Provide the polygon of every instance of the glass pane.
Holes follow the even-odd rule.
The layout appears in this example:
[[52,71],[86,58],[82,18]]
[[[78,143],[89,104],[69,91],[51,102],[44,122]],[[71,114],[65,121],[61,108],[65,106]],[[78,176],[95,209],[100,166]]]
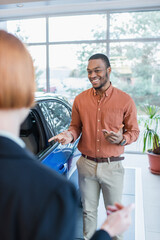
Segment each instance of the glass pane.
[[50,104],[49,105],[47,101],[42,101],[38,103],[39,106],[43,114],[47,124],[47,127],[50,133],[54,136],[55,134],[54,130],[54,126],[51,120],[49,108],[48,107]]
[[50,131],[56,135],[62,132],[68,128],[70,124],[71,118],[71,114],[68,109],[68,108],[63,105],[62,103],[54,101],[49,101],[41,103],[38,105],[40,106],[46,120],[48,124]]
[[44,18],[38,18],[36,19],[29,19],[17,20],[7,21],[6,24],[6,30],[20,38],[23,42],[29,43],[44,42],[46,41],[46,19]]
[[49,39],[51,41],[67,41],[84,40],[88,40],[105,39],[106,37],[106,15],[102,14],[97,14],[95,15],[90,15],[72,16],[58,17],[54,17],[49,19],[49,34],[50,32]]
[[104,44],[77,44],[73,45],[73,44],[69,45],[66,44],[62,45],[58,45],[50,46],[50,85],[51,89],[50,90],[51,92],[55,92],[62,95],[66,95],[72,102],[76,95],[86,89],[91,87],[91,85],[88,79],[87,74],[87,70],[88,58],[93,54],[99,52],[105,53],[106,49],[106,45]]
[[34,62],[35,71],[36,79],[37,91],[46,91],[46,47],[44,46],[29,46],[28,49],[30,52]]
[[160,37],[160,11],[149,11],[147,12],[141,12],[121,13],[115,13],[110,15],[110,38],[113,39],[135,38],[143,38]]
[[135,102],[138,108],[146,103],[153,104],[160,106],[160,100],[159,102],[160,92],[160,43],[153,42],[151,43],[127,43],[129,44],[121,43],[113,43],[109,46],[111,47],[110,58],[112,69],[111,80],[114,84],[116,86],[120,88],[131,95]]
[[0,21],[0,29],[7,30],[7,22],[5,21]]

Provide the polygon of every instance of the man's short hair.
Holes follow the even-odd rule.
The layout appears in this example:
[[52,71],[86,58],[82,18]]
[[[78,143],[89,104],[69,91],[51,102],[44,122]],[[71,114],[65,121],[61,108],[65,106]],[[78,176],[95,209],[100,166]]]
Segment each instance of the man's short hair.
[[99,53],[92,55],[89,59],[88,61],[95,59],[102,59],[105,63],[107,68],[110,67],[110,62],[107,56],[103,54]]
[[0,30],[0,109],[9,109],[24,108],[28,108],[32,106],[34,102],[35,82],[35,78],[33,62],[31,57],[28,51],[25,46],[18,38],[11,34],[3,30]]

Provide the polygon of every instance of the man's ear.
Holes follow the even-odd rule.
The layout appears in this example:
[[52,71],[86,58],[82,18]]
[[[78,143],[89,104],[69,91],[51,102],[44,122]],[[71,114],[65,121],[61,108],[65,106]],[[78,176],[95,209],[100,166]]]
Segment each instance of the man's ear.
[[111,73],[111,67],[108,67],[107,70],[108,73]]
[[108,77],[110,75],[111,71],[111,67],[108,67],[107,70],[106,77]]

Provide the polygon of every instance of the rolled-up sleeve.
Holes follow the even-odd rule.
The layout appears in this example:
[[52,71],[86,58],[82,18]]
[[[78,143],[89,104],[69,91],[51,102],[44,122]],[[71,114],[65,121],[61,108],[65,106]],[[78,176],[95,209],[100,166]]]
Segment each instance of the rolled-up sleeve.
[[137,112],[135,104],[133,100],[131,98],[130,100],[127,104],[126,110],[124,116],[124,127],[125,125],[124,131],[124,135],[123,133],[125,140],[126,138],[126,145],[129,144],[130,144],[138,139],[139,133],[140,131],[138,126],[137,117]]
[[82,130],[82,124],[79,111],[77,105],[77,100],[75,97],[75,100],[73,104],[72,111],[72,118],[70,126],[68,130],[70,131],[74,139],[73,138],[73,142],[78,138]]

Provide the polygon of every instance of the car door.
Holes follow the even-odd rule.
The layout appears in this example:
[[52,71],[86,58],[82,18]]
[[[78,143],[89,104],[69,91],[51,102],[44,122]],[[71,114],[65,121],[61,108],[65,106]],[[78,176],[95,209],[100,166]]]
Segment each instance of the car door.
[[[44,99],[46,100],[42,100],[38,101],[38,106],[40,109],[47,126],[48,134],[48,138],[49,138],[58,134],[68,129],[71,119],[71,106],[69,105],[64,101],[60,99]],[[77,141],[73,144],[62,145],[53,141],[48,152],[48,153],[43,156],[42,163],[50,167],[52,167],[55,162],[58,168],[59,166],[59,171],[65,171],[66,174],[73,166],[72,166],[71,162],[72,157],[77,146]]]
[[[33,154],[37,156],[37,160],[60,173],[68,176],[68,178],[72,179],[73,174],[75,175],[76,166],[76,162],[80,155],[80,153],[77,149],[78,140],[73,144],[62,145],[54,141],[49,144],[48,139],[54,136],[67,129],[70,123],[71,119],[71,106],[66,102],[60,99],[56,98],[43,98],[45,99],[40,99],[36,101],[36,105],[31,109],[28,116],[21,126],[20,137],[25,142],[26,146]],[[77,178],[76,181],[74,179],[73,182],[77,182]]]

